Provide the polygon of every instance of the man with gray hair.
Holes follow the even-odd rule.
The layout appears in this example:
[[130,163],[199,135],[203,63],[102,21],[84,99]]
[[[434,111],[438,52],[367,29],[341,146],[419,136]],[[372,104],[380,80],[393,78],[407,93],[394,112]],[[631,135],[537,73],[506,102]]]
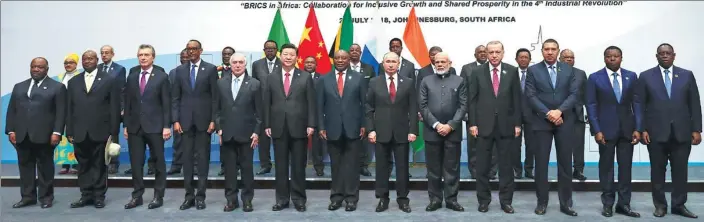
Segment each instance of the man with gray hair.
[[462,122],[467,108],[466,86],[462,78],[451,72],[450,69],[452,62],[446,52],[440,52],[434,55],[434,76],[426,76],[419,89],[419,103],[420,113],[424,121],[423,133],[425,142],[425,153],[427,166],[428,188],[430,202],[425,211],[434,211],[442,207],[443,198],[447,208],[457,211],[464,211],[464,209],[457,201],[460,174],[459,169],[463,131]]

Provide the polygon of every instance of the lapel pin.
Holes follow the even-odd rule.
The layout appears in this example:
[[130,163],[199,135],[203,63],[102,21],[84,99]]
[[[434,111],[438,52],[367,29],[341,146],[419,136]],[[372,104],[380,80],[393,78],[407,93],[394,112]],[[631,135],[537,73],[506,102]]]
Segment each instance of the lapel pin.
[[151,76],[153,77],[154,75],[152,72]]
[[42,88],[45,90],[48,88],[45,86]]
[[350,76],[347,78],[351,80],[353,78]]
[[100,78],[96,79],[99,81],[102,79]]
[[248,84],[248,82],[245,82],[245,84]]
[[457,90],[455,87],[454,91],[456,92]]
[[629,80],[629,77],[625,77],[625,80]]
[[113,70],[114,67],[110,67],[110,70]]
[[502,70],[502,74],[506,74],[506,71],[504,70]]
[[679,77],[677,76],[679,75],[674,75],[675,78]]
[[201,70],[204,70],[204,67],[202,67]]
[[403,82],[403,79],[399,79],[400,82]]

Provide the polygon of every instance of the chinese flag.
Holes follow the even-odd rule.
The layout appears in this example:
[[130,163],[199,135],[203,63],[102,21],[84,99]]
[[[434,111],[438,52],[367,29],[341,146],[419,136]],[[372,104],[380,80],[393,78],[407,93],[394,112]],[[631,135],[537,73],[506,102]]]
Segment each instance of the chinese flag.
[[297,67],[302,68],[304,67],[303,61],[310,56],[316,57],[317,67],[316,71],[322,75],[327,74],[332,68],[331,61],[319,27],[316,15],[313,6],[311,5],[299,44],[299,51],[297,61]]

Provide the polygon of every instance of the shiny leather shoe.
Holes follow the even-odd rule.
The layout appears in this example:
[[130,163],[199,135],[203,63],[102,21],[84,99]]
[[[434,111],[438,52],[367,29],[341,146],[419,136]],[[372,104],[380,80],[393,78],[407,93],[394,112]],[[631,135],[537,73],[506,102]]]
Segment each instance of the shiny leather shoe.
[[565,214],[571,216],[578,216],[577,212],[571,207],[560,207],[560,211]]
[[613,215],[613,210],[611,206],[604,206],[602,210],[602,216],[607,217],[612,217]]
[[148,209],[155,209],[160,207],[163,206],[163,199],[161,198],[154,198],[148,205]]
[[304,204],[295,204],[294,202],[294,208],[299,212],[305,212],[306,210],[306,205]]
[[433,201],[431,201],[427,206],[425,210],[425,211],[430,212],[435,211],[442,207],[442,206],[441,202]]
[[253,206],[251,202],[252,201],[245,201],[243,205],[243,211],[246,212],[252,212],[253,210]]
[[143,199],[141,198],[133,198],[123,207],[126,209],[130,209],[134,208],[143,204]]
[[667,209],[665,208],[660,208],[656,207],[655,212],[654,210],[653,216],[658,217],[664,217],[667,213]]
[[328,206],[328,210],[333,211],[338,210],[340,207],[341,209],[342,203],[340,202],[333,202]]
[[202,210],[206,208],[206,204],[205,204],[204,200],[196,200],[196,204],[195,202],[196,208],[198,210]]
[[480,204],[477,209],[478,211],[483,213],[488,212],[489,209],[488,204]]
[[345,206],[345,211],[350,212],[355,211],[357,208],[357,203],[347,203],[346,208]]
[[94,207],[100,209],[104,208],[105,206],[105,201],[103,200],[96,200],[94,203]]
[[37,203],[37,201],[35,200],[22,200],[16,203],[11,207],[16,208],[20,208],[32,205],[36,205]]
[[640,217],[640,214],[636,212],[635,212],[627,205],[623,206],[617,206],[615,210],[616,213],[624,215],[631,217],[638,218]]
[[46,209],[46,208],[50,208],[54,205],[53,204],[52,202],[54,201],[47,201],[49,202],[45,202],[41,203],[41,208]]
[[289,208],[289,203],[286,203],[282,204],[278,203],[272,206],[272,211],[280,211],[286,208]]
[[445,207],[454,211],[461,212],[463,212],[465,209],[457,202],[446,202],[446,203]]
[[369,172],[368,168],[363,168],[361,169],[360,170],[360,175],[365,176],[370,176],[372,175],[370,171]]
[[93,204],[95,202],[91,199],[80,199],[77,201],[73,202],[70,204],[70,208],[81,208],[86,206],[89,205]]
[[266,167],[268,168],[261,168],[259,172],[256,173],[256,175],[260,175],[267,174],[271,172],[271,167]]
[[411,213],[411,209],[409,204],[407,203],[402,203],[404,204],[399,204],[399,209],[406,213]]
[[389,200],[387,199],[380,199],[380,200],[375,210],[377,212],[383,212],[387,210],[389,205]]
[[194,206],[195,206],[195,200],[186,200],[180,205],[179,209],[181,210],[185,210],[189,209]]
[[573,174],[573,178],[578,180],[580,181],[584,181],[588,179],[586,178],[588,177],[584,176],[583,172],[579,171],[574,171]]
[[509,204],[500,204],[501,208],[505,213],[509,214],[513,214],[515,211],[513,207]]
[[230,212],[234,210],[239,207],[239,205],[237,201],[228,201],[223,210],[225,212]]
[[545,204],[538,204],[535,209],[534,211],[536,215],[545,215],[547,207],[547,205]]
[[531,172],[526,171],[524,175],[526,178],[534,179],[534,174]]
[[698,216],[688,210],[685,206],[681,206],[681,207],[670,209],[672,210],[672,214],[678,215],[689,218],[698,218]]
[[167,175],[172,175],[179,174],[181,173],[181,169],[179,168],[171,168],[167,173]]

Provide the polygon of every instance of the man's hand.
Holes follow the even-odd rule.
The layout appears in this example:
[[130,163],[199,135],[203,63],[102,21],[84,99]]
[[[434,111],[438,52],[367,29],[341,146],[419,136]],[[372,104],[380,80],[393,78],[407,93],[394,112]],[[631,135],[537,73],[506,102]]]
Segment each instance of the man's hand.
[[515,129],[515,136],[516,138],[520,136],[521,134],[521,128],[520,126],[516,126]]
[[176,122],[173,124],[174,132],[181,134],[183,134],[183,131],[179,122]]
[[218,130],[217,133],[219,141],[219,145],[222,145],[222,130]]
[[692,135],[692,145],[698,145],[700,144],[702,139],[701,137],[701,133],[699,132],[693,132]]
[[54,146],[55,146],[60,143],[61,140],[61,136],[54,134],[52,134],[51,137],[51,145]]
[[327,137],[326,130],[320,130],[319,133],[319,137],[324,140],[327,140]]
[[634,131],[632,135],[632,140],[631,144],[635,145],[636,144],[640,141],[641,136],[639,132],[638,131]]
[[471,126],[470,129],[470,133],[473,137],[477,137],[478,135],[478,130],[477,126]]
[[256,146],[257,146],[259,141],[258,134],[255,133],[254,132],[250,138],[252,140],[251,145],[250,145],[253,150]]
[[163,128],[162,132],[162,136],[164,140],[168,140],[171,136],[171,129],[169,128]]
[[414,134],[408,134],[408,141],[410,142],[414,142],[416,139],[416,135]]
[[448,124],[438,124],[438,128],[439,128],[437,132],[442,136],[446,136],[453,130],[451,126]]
[[267,137],[271,137],[271,128],[267,128],[266,127],[265,132],[267,136]]
[[73,144],[74,142],[73,137],[71,136],[67,136],[67,139],[69,143]]
[[651,141],[649,135],[647,131],[642,133],[642,140],[641,140],[643,144],[647,145],[650,144]]
[[563,124],[564,122],[562,117],[557,118],[559,119],[555,119],[557,120],[552,123],[556,126],[559,126]]
[[559,118],[561,117],[562,113],[560,110],[552,110],[547,113],[547,115],[549,120],[553,122],[554,122]]
[[9,139],[10,141],[13,145],[16,144],[16,136],[14,132],[10,132],[9,135]]
[[423,121],[423,120],[422,116],[420,112],[418,112],[418,117],[419,121]]
[[368,135],[368,138],[369,142],[373,144],[376,143],[376,133],[375,131],[371,131]]
[[124,127],[123,134],[124,138],[127,139],[128,139],[128,132],[126,127]]
[[312,127],[308,127],[307,130],[307,137],[311,137],[314,133],[314,129]]
[[595,136],[595,141],[599,144],[605,145],[606,143],[604,136],[602,132],[598,132]]
[[365,135],[366,131],[364,127],[361,127],[360,130],[360,139],[363,139]]
[[207,133],[210,134],[215,130],[215,124],[214,122],[210,122],[209,126],[207,130]]

